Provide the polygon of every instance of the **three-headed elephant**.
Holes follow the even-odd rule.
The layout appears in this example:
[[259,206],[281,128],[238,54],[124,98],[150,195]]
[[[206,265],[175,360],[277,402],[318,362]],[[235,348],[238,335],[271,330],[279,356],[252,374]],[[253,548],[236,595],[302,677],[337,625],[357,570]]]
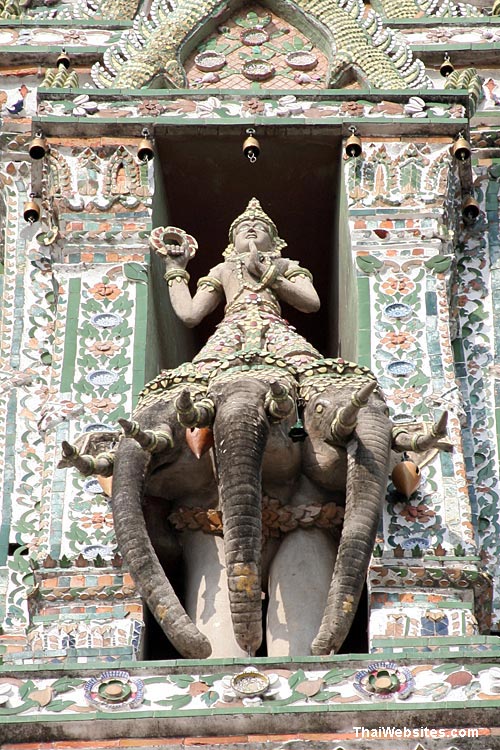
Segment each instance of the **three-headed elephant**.
[[[392,449],[425,450],[445,433],[444,421],[428,435],[393,435],[387,407],[370,371],[340,360],[324,360],[293,373],[268,354],[266,358],[234,356],[209,377],[198,376],[192,364],[161,374],[145,387],[132,421],[120,420],[124,433],[113,457],[104,451],[92,458],[65,444],[66,461],[87,473],[113,473],[113,511],[118,547],[143,598],[177,651],[187,657],[255,655],[263,640],[262,599],[267,595],[267,654],[274,655],[328,654],[339,650],[351,626],[365,580],[386,488]],[[304,442],[292,440],[297,401],[304,403]],[[182,603],[170,580],[181,565],[183,573],[175,582],[182,591]],[[294,518],[289,533],[283,533],[282,517]],[[204,441],[204,448],[193,448],[193,432]]]

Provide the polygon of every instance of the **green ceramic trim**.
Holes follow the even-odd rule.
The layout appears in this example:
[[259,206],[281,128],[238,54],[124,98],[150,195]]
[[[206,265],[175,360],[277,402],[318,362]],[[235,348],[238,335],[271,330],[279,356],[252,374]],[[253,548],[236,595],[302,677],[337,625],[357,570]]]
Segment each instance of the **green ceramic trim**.
[[[0,676],[29,676],[34,674],[41,679],[45,678],[50,679],[54,673],[86,679],[88,675],[94,675],[96,671],[110,669],[124,669],[135,675],[199,674],[204,675],[223,672],[219,667],[226,666],[232,673],[234,667],[253,665],[262,667],[284,665],[292,670],[299,669],[302,664],[314,665],[319,670],[328,670],[348,663],[355,670],[360,667],[377,660],[377,654],[372,653],[366,654],[349,654],[327,657],[305,657],[300,659],[259,657],[244,659],[175,660],[152,662],[124,659],[113,661],[113,667],[106,661],[96,660],[83,663],[9,665],[0,667]],[[457,662],[457,670],[469,659],[476,665],[482,665],[486,668],[500,665],[500,654],[489,651],[478,652],[474,645],[492,645],[493,641],[497,642],[500,651],[500,638],[493,636],[461,636],[454,638],[447,638],[458,648],[453,651],[438,648],[429,652],[415,652],[414,646],[420,641],[421,646],[433,646],[444,641],[444,637],[385,639],[373,639],[377,641],[385,641],[394,648],[398,648],[398,643],[405,647],[393,655],[394,660],[406,659],[413,663],[438,664],[444,662]]]
[[[464,104],[469,95],[467,89],[443,89],[437,88],[431,89],[352,89],[314,89],[300,90],[296,88],[290,89],[258,89],[258,96],[259,100],[275,100],[287,95],[294,95],[298,100],[305,99],[333,99],[337,98],[355,100],[363,100],[376,102],[381,99],[388,100],[405,101],[412,96],[418,96],[427,101],[436,101],[438,96],[447,101],[462,99]],[[180,98],[191,98],[204,100],[208,97],[215,96],[223,101],[232,99],[236,96],[242,100],[255,98],[256,92],[245,89],[226,89],[222,91],[218,88],[192,89],[171,88],[157,89],[111,88],[107,89],[92,89],[92,98],[101,98],[107,101],[130,96],[139,100],[147,99]],[[39,94],[41,100],[51,97],[56,97],[60,100],[66,98],[59,88],[46,87]],[[88,88],[77,87],[64,90],[64,94],[71,92],[77,94],[90,93]],[[437,45],[441,51],[443,45]]]
[[[474,51],[479,53],[484,50],[486,46],[489,54],[493,51],[500,49],[500,42],[494,42],[486,41],[483,43],[474,42],[468,43],[458,43],[446,42],[446,50],[450,55],[455,52],[463,52],[467,50]],[[415,55],[424,52],[434,52],[434,51],[443,53],[443,44],[435,43],[433,44],[418,44],[412,45],[412,50]],[[478,57],[478,68],[479,66],[480,57]]]
[[147,284],[141,283],[136,283],[135,321],[134,328],[133,363],[132,390],[132,400],[134,408],[139,394],[144,386],[145,380],[146,353],[147,339],[147,320],[148,298],[148,288]]
[[[454,17],[448,16],[444,17],[430,16],[426,16],[418,18],[399,19],[391,18],[390,22],[391,27],[400,28],[408,27],[417,29],[423,26],[429,26],[435,29],[437,17],[439,20],[439,28],[458,26],[464,26],[470,29],[470,27],[481,27],[485,25],[500,25],[500,17],[490,16],[472,16]],[[414,50],[417,45],[411,45]]]
[[[8,556],[8,548],[10,537],[10,530],[11,524],[13,495],[12,490],[12,481],[9,479],[8,486],[6,481],[2,494],[3,501],[2,506],[0,530],[0,566],[6,565]],[[5,453],[4,458],[6,466],[11,466],[13,471],[15,462],[14,447],[15,435],[7,434],[5,442]],[[15,388],[8,396],[7,405],[7,415],[10,422],[9,415],[15,415],[17,407],[17,393]],[[15,420],[11,423],[15,424]]]
[[[29,45],[15,45],[15,51],[16,55],[39,56],[45,54],[53,56],[55,61],[57,47],[44,45],[42,46],[36,46],[34,43]],[[76,58],[78,54],[93,55],[101,55],[108,45],[77,47],[73,47],[67,44],[65,47],[67,54]],[[12,57],[13,45],[0,45],[0,55],[9,55]],[[71,89],[67,89],[64,91],[71,91]],[[87,95],[89,90],[87,88]]]
[[[56,19],[46,19],[24,18],[9,18],[0,20],[0,27],[14,28],[19,27],[23,28],[30,27],[68,27],[72,29],[102,29],[119,30],[133,26],[133,21],[121,21],[102,19],[91,21],[77,18],[64,20]],[[70,45],[64,45],[67,51],[71,49]],[[50,47],[51,51],[54,52],[54,47]],[[79,47],[80,50],[88,48]]]
[[46,724],[78,721],[82,722],[111,721],[123,721],[129,719],[136,721],[145,720],[149,718],[164,719],[204,717],[208,715],[219,716],[270,714],[306,714],[310,713],[323,714],[332,713],[375,712],[404,713],[420,711],[442,711],[467,708],[494,709],[500,707],[500,700],[479,701],[471,699],[464,701],[445,701],[437,703],[426,702],[406,704],[402,701],[396,704],[379,702],[375,703],[356,703],[328,705],[280,706],[265,705],[253,707],[237,707],[183,710],[161,710],[138,712],[123,711],[115,713],[107,712],[99,712],[84,714],[62,716],[57,714],[50,716],[25,715],[2,716],[2,724],[23,724],[27,723]]
[[357,360],[360,365],[371,367],[371,326],[370,303],[370,285],[369,276],[357,276],[358,294],[358,349]]
[[69,279],[68,290],[68,300],[66,322],[64,348],[64,355],[62,367],[61,388],[61,392],[70,392],[74,381],[77,346],[78,317],[80,304],[81,284],[81,280],[76,278]]

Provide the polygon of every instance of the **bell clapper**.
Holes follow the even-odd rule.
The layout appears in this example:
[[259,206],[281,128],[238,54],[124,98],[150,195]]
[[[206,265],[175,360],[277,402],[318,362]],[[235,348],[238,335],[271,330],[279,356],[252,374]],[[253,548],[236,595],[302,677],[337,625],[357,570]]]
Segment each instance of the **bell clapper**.
[[288,434],[292,441],[293,442],[303,442],[308,437],[308,433],[306,432],[302,418],[304,404],[304,400],[299,397],[296,401],[296,422],[292,426]]

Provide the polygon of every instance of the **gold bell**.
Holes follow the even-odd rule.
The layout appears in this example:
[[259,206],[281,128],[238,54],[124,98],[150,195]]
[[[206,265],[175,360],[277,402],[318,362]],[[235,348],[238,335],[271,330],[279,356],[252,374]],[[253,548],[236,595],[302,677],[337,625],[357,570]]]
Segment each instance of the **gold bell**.
[[353,126],[349,128],[351,135],[347,139],[345,143],[344,149],[346,154],[349,158],[355,158],[360,156],[362,152],[362,142],[360,138],[356,134],[356,130]]
[[470,158],[471,154],[471,148],[470,144],[461,132],[453,145],[451,152],[454,157],[459,161],[464,162]]
[[142,162],[147,162],[151,161],[154,157],[154,149],[152,141],[149,136],[149,132],[147,128],[142,129],[142,138],[138,145],[137,150],[137,155],[138,159]]
[[65,48],[61,48],[61,52],[56,61],[56,66],[58,67],[62,65],[63,66],[67,69],[69,69],[70,65],[71,64],[70,59],[66,52]]
[[440,73],[443,77],[447,77],[454,72],[454,67],[450,60],[449,54],[445,53],[443,62],[440,67]]
[[42,130],[41,132],[40,129],[30,143],[28,151],[29,155],[32,159],[37,160],[44,158],[48,151],[48,144],[46,140],[43,136]]
[[255,163],[260,154],[260,146],[259,142],[255,136],[255,130],[252,128],[248,128],[246,132],[248,137],[244,140],[242,150],[244,155],[251,163]]
[[463,220],[467,224],[472,224],[476,221],[478,217],[480,212],[480,208],[479,204],[472,195],[467,195],[463,201],[461,211]]
[[40,207],[38,203],[34,200],[35,195],[31,192],[29,200],[25,202],[23,209],[23,217],[26,222],[32,224],[38,221],[40,217]]
[[397,491],[408,498],[414,493],[420,484],[421,480],[421,474],[420,469],[416,463],[408,459],[404,459],[394,467],[391,477],[393,484]]

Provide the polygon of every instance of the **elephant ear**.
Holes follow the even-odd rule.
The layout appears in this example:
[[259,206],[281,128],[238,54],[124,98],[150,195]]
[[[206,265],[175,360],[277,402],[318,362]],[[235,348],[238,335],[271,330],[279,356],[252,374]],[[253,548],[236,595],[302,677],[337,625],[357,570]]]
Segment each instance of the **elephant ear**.
[[346,502],[344,525],[324,615],[319,631],[312,645],[312,653],[316,655],[326,655],[337,652],[346,638],[353,621],[361,596],[376,537],[383,502],[386,492],[391,452],[391,423],[385,412],[385,404],[371,404],[361,412],[355,434],[347,446],[348,459],[347,463]]
[[184,657],[200,659],[210,657],[211,649],[209,641],[195,626],[183,608],[164,572],[149,537],[142,508],[142,503],[146,478],[151,459],[151,453],[147,452],[135,440],[121,440],[116,456],[113,485],[112,506],[115,531],[119,549],[139,592],[145,600],[150,610],[178,652]]

